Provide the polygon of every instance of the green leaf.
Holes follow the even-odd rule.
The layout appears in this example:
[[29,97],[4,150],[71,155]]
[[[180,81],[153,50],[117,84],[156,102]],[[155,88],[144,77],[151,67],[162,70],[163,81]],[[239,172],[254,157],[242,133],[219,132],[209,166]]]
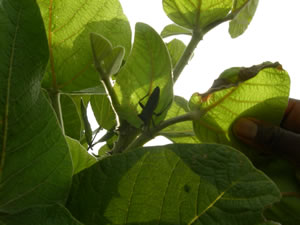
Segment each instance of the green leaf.
[[183,27],[179,26],[175,24],[170,24],[165,27],[161,33],[161,36],[164,38],[175,35],[182,35],[180,34],[188,35],[192,35],[192,31],[189,29],[187,29]]
[[188,29],[194,30],[198,31],[217,21],[225,18],[232,9],[232,0],[214,0],[216,1],[208,0],[201,0],[203,1],[195,0],[163,0],[163,6],[164,10],[169,18],[174,22],[179,25]]
[[81,98],[81,115],[84,126],[84,132],[86,140],[88,145],[91,146],[92,144],[93,134],[90,123],[89,122],[87,114],[87,109],[85,105],[84,104],[83,100]]
[[248,68],[240,67],[231,68],[223,72],[217,80],[215,80],[213,86],[204,94],[195,93],[190,100],[190,105],[191,109],[200,111],[201,117],[194,119],[194,129],[197,136],[201,142],[214,142],[231,145],[244,152],[252,159],[256,156],[255,152],[241,144],[233,135],[231,128],[234,121],[241,117],[253,117],[270,123],[279,125],[288,102],[290,82],[287,72],[283,70],[279,63],[269,63],[267,62],[262,64]]
[[116,126],[116,123],[115,114],[111,106],[111,104],[107,96],[108,95],[99,95],[97,96],[92,96],[90,101],[93,112],[96,119],[99,125],[107,130],[109,130]]
[[[195,135],[193,128],[193,125],[191,121],[187,121],[185,122],[177,123],[162,130],[159,134],[169,139],[175,143],[198,143],[200,142]],[[181,97],[177,96],[175,96],[173,103],[169,110],[165,119],[168,119],[183,115],[190,111],[188,105],[188,101]]]
[[[173,96],[173,86],[171,69],[172,69],[168,51],[161,37],[154,29],[147,25],[142,23],[137,23],[135,30],[135,38],[132,51],[127,61],[116,78],[116,83],[114,87],[121,105],[121,118],[125,119],[137,128],[143,125],[141,119],[137,116],[142,110],[138,103],[144,96],[150,96],[152,92],[156,87],[160,87],[160,94],[159,103],[155,111],[157,113],[161,112],[171,103]],[[164,112],[160,117],[156,117],[154,121],[159,122],[165,116]],[[143,104],[148,100],[145,97]]]
[[186,48],[185,44],[181,41],[177,39],[173,39],[171,42],[167,43],[167,47],[171,58],[171,60],[173,67],[174,68],[177,63],[180,59],[184,52]]
[[232,11],[239,10],[240,10],[233,20],[230,21],[229,32],[232,38],[235,38],[239,36],[244,33],[251,21],[256,11],[259,0],[236,0],[236,8]]
[[122,10],[121,6],[118,0],[92,0],[86,1],[62,0],[38,0],[44,20],[45,26],[47,29],[50,52],[50,59],[46,75],[43,82],[43,86],[48,89],[56,86],[65,92],[71,92],[94,87],[100,85],[99,76],[95,70],[93,64],[93,57],[91,49],[89,36],[91,32],[99,33],[109,39],[113,46],[119,45],[125,47],[127,54],[131,50],[131,34],[130,25]]
[[222,224],[239,225],[251,225],[263,222],[262,212],[265,207],[279,200],[280,194],[274,183],[261,172],[254,168],[248,159],[241,153],[227,146],[206,144],[200,145],[170,145],[159,147],[143,148],[123,154],[105,158],[93,166],[74,177],[74,181],[67,207],[74,216],[86,225],[107,224],[201,224],[218,225]]
[[0,217],[0,221],[1,219],[7,225],[63,225],[84,225],[81,223],[73,217],[70,213],[63,205],[57,204],[58,205],[54,205],[42,207],[37,207],[28,209],[19,213],[7,216]]
[[103,79],[117,73],[119,70],[122,64],[123,59],[125,54],[125,49],[122,47],[118,46],[114,48],[113,49],[112,45],[109,40],[108,40],[104,37],[98,34],[92,33],[91,33],[90,37],[94,59],[94,63],[96,68],[99,73],[101,78]]
[[300,224],[300,207],[299,203],[300,191],[300,186],[295,174],[295,170],[294,165],[289,162],[284,160],[281,158],[272,158],[270,161],[260,166],[268,175],[277,185],[279,187],[282,194],[282,198],[280,202],[275,204],[270,208],[266,209],[265,215],[268,219],[280,222],[281,224],[288,225]]
[[41,90],[40,83],[46,67],[49,53],[45,31],[39,9],[34,0],[2,0],[0,6],[0,22],[6,26],[1,26],[0,41],[0,145],[0,212],[12,213],[29,207],[57,202],[63,203],[68,193],[71,182],[72,172],[72,166],[70,154],[65,139],[59,126],[58,121],[51,106]]
[[86,150],[78,141],[66,136],[66,138],[69,148],[70,151],[73,164],[73,174],[76,174],[85,169],[91,166],[97,162],[97,160],[86,151]]
[[61,107],[62,111],[64,127],[66,135],[73,138],[77,140],[80,140],[81,128],[81,121],[79,113],[75,104],[71,97],[67,95],[61,95],[60,98]]

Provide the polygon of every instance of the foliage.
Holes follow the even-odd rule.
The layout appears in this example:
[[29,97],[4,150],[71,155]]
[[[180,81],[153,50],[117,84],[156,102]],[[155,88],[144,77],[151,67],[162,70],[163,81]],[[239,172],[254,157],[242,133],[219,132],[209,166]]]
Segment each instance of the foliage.
[[[133,46],[129,23],[118,0],[63,1],[55,0],[0,0],[0,186],[0,224],[10,225],[29,224],[133,224],[219,224],[242,225],[277,224],[294,225],[299,223],[299,185],[292,165],[276,156],[265,157],[239,142],[233,135],[231,129],[233,123],[240,117],[251,116],[279,125],[288,101],[290,80],[287,73],[278,62],[265,62],[248,68],[236,67],[224,71],[216,80],[207,92],[193,94],[189,101],[173,94],[173,86],[190,59],[194,50],[205,34],[220,24],[229,21],[229,32],[233,39],[244,33],[255,13],[259,0],[163,0],[163,7],[167,15],[175,24],[167,25],[160,35],[146,23],[136,23]],[[148,148],[142,146],[159,134],[171,140],[173,144]],[[98,130],[92,131],[86,109],[89,103],[99,126]],[[180,34],[190,35],[191,39],[187,46],[176,38],[167,43],[163,38]],[[87,151],[100,142],[104,143],[97,155],[92,155]],[[99,130],[106,130],[106,135],[97,140]]]

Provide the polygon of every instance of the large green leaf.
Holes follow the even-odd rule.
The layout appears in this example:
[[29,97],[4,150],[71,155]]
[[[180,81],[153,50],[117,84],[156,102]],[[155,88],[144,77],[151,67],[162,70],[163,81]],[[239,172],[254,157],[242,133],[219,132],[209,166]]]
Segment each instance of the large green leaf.
[[91,166],[97,162],[96,158],[95,158],[89,154],[85,148],[79,143],[80,142],[69,137],[66,137],[67,142],[69,147],[72,159],[73,165],[73,173],[76,174],[85,169]]
[[203,94],[195,93],[190,100],[190,108],[200,110],[202,115],[194,121],[194,129],[196,134],[200,141],[227,144],[232,145],[246,153],[250,157],[253,152],[244,146],[240,145],[236,138],[233,135],[231,128],[234,121],[241,117],[253,117],[275,124],[279,125],[288,102],[290,81],[288,74],[284,71],[279,63],[271,63],[267,62],[262,64],[248,68],[238,67],[232,68],[224,71],[209,90],[209,91]]
[[203,1],[195,0],[163,0],[163,4],[164,10],[170,19],[177,24],[186,28],[194,30],[200,30],[204,28],[208,25],[214,22],[225,18],[232,8],[233,0],[201,0]]
[[7,225],[63,225],[84,225],[77,220],[76,220],[64,206],[57,204],[58,205],[54,205],[43,207],[39,207],[31,208],[16,214],[9,216],[5,216],[1,217],[0,215],[0,220],[1,220]]
[[38,0],[47,30],[50,50],[50,61],[47,70],[46,76],[43,83],[44,87],[49,88],[57,85],[60,90],[68,92],[81,90],[99,85],[99,76],[95,70],[93,64],[93,58],[90,43],[89,36],[91,32],[95,32],[101,34],[109,39],[113,46],[120,45],[124,47],[128,53],[131,47],[131,34],[129,22],[123,13],[122,9],[118,0],[63,0],[54,0],[50,1],[46,0]]
[[91,105],[93,112],[94,115],[99,125],[107,130],[109,130],[116,126],[116,123],[115,114],[111,106],[111,104],[107,96],[108,95],[101,95],[97,96],[92,96],[91,99]]
[[86,225],[103,224],[171,224],[248,225],[258,224],[263,222],[262,212],[264,207],[278,201],[280,197],[279,191],[272,181],[261,172],[254,168],[248,159],[241,153],[227,146],[206,144],[200,145],[179,144],[160,147],[145,148],[120,155],[108,157],[74,177],[73,186],[67,206],[73,215]]
[[[191,121],[187,121],[185,122],[177,123],[162,130],[159,134],[169,139],[175,143],[198,143],[200,142],[197,138],[195,134],[193,129],[193,125]],[[167,119],[173,118],[178,116],[183,115],[190,111],[188,105],[188,101],[181,97],[177,96],[175,96],[174,100],[172,105],[168,111],[166,118]]]
[[0,146],[0,211],[10,213],[36,205],[41,205],[53,202],[63,202],[67,196],[71,181],[72,171],[72,164],[67,145],[53,110],[41,90],[40,84],[48,59],[49,53],[45,31],[39,9],[34,0],[2,0],[0,6],[0,17],[1,25],[0,42]]
[[[114,88],[119,98],[121,106],[122,113],[121,117],[129,121],[133,125],[137,127],[141,126],[142,122],[138,116],[142,109],[138,104],[141,99],[146,96],[149,96],[156,87],[160,87],[160,94],[159,103],[155,112],[158,113],[162,112],[171,102],[173,97],[173,86],[171,70],[172,68],[168,51],[163,41],[158,33],[148,25],[141,23],[137,23],[135,30],[135,38],[132,51],[126,63],[117,76]],[[161,120],[164,115],[155,119]],[[144,105],[148,98],[145,98],[143,103]]]
[[237,15],[236,15],[232,21],[230,21],[229,32],[232,38],[235,38],[239,36],[244,33],[251,21],[256,11],[259,0],[236,0],[235,3],[233,10],[239,10],[240,7],[241,9]]

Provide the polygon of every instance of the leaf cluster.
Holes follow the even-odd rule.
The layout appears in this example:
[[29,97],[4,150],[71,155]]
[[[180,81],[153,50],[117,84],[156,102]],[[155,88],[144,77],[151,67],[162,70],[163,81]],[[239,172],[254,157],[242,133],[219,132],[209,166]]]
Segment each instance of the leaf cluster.
[[[225,70],[206,93],[196,93],[188,100],[174,94],[173,87],[205,34],[222,23],[229,22],[229,33],[234,39],[245,32],[256,11],[259,0],[162,0],[165,14],[175,23],[166,26],[160,34],[147,24],[136,23],[133,45],[131,41],[131,28],[118,0],[64,0],[0,0],[0,215],[0,224],[9,225],[30,224],[34,225],[83,224],[217,224],[246,225],[275,224],[296,225],[300,220],[297,194],[300,190],[292,166],[276,156],[264,157],[242,144],[232,135],[231,126],[239,117],[250,116],[279,125],[288,101],[290,80],[288,74],[279,63],[265,62],[248,68],[236,67]],[[160,135],[167,137],[174,144],[147,148],[142,145]],[[175,38],[169,41],[165,38],[182,34],[192,37],[187,45]],[[89,105],[96,119],[98,128],[92,131],[88,111]],[[90,153],[99,143],[103,143],[97,154]],[[295,193],[284,198],[281,193]]]

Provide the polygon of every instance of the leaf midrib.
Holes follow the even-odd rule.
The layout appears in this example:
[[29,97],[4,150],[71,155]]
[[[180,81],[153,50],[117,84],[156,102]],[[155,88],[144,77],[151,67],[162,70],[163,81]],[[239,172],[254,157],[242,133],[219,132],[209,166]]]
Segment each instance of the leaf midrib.
[[3,170],[5,162],[6,149],[8,134],[8,121],[9,107],[9,103],[11,91],[11,82],[13,70],[13,64],[15,56],[15,52],[16,48],[15,49],[16,44],[17,36],[19,28],[20,22],[21,17],[23,9],[21,8],[20,7],[18,14],[13,40],[12,41],[10,58],[9,63],[7,85],[7,90],[5,103],[5,107],[3,121],[3,135],[2,148],[0,166],[0,181],[1,183],[3,172]]

